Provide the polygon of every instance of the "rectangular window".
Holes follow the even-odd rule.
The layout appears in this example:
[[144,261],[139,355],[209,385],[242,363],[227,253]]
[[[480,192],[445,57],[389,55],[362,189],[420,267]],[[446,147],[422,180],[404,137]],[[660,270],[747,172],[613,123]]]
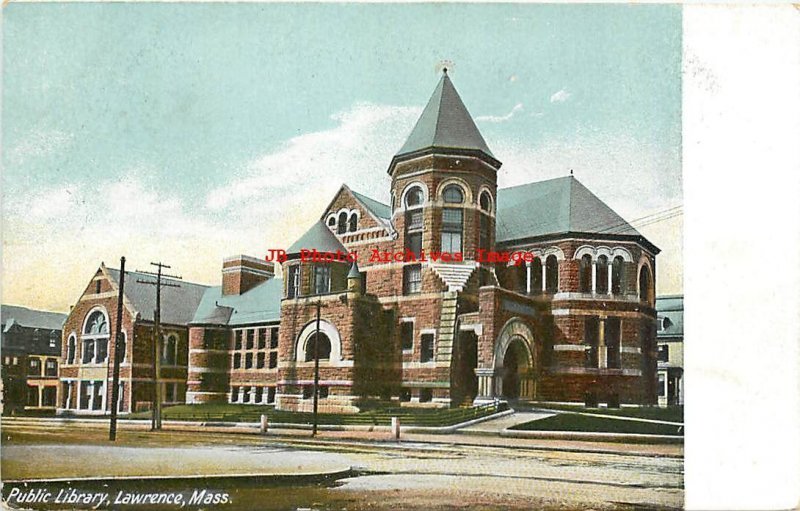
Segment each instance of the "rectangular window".
[[102,408],[105,387],[104,382],[100,381],[94,381],[92,386],[93,390],[92,403],[92,410],[101,410]]
[[268,387],[267,390],[267,403],[270,404],[274,403],[275,399],[275,395],[276,391],[275,387]]
[[279,329],[277,328],[272,328],[270,331],[270,348],[275,350],[278,346],[278,337]]
[[253,353],[246,353],[245,358],[245,369],[251,369],[253,366]]
[[27,386],[27,400],[26,405],[30,407],[40,407],[39,398],[39,391],[38,387],[34,386]]
[[97,340],[96,343],[97,354],[96,355],[96,363],[106,363],[108,356],[108,340]]
[[272,369],[277,367],[277,361],[278,357],[277,356],[277,352],[272,351],[274,352],[270,352],[269,357],[269,364],[268,368]]
[[85,364],[92,363],[95,357],[95,341],[91,340],[83,340],[83,355],[82,362]]
[[313,396],[313,391],[314,389],[312,385],[304,385],[302,388],[302,395],[303,399],[311,399]]
[[620,355],[621,335],[620,318],[610,317],[605,320],[605,343],[607,347],[607,368],[617,369],[621,367],[621,353]]
[[403,269],[403,290],[405,295],[420,293],[422,281],[421,274],[421,265],[406,265]]
[[669,361],[669,346],[666,344],[660,344],[658,347],[658,351],[657,360],[660,362],[665,362],[665,363]]
[[90,406],[91,397],[92,393],[92,383],[88,381],[81,381],[80,384],[79,409],[88,410]]
[[662,397],[666,396],[666,375],[663,373],[659,373],[658,376],[658,397]]
[[599,318],[595,317],[584,318],[584,342],[586,349],[585,367],[590,368],[597,368],[599,365],[598,349],[599,337]]
[[320,399],[324,399],[328,397],[329,393],[329,387],[324,385],[320,385],[322,386],[319,386],[319,397]]
[[242,349],[243,343],[243,334],[242,330],[238,330],[236,331],[235,332],[235,337],[234,350],[238,350]]
[[330,292],[330,266],[318,265],[314,267],[314,290],[315,294],[324,294]]
[[57,367],[57,361],[54,359],[47,359],[45,367],[45,376],[58,376]]
[[164,391],[163,402],[168,403],[173,403],[178,402],[178,383],[174,382],[168,382],[164,384]]
[[241,354],[239,353],[235,353],[233,357],[233,369],[237,369],[241,367]]
[[410,321],[405,322],[401,323],[401,349],[405,351],[413,349],[414,323]]
[[28,375],[37,376],[41,375],[41,363],[39,359],[35,358],[30,358],[29,360]]
[[263,392],[264,388],[259,386],[260,387],[255,387],[255,392],[254,403],[261,403],[263,398]]
[[55,335],[51,335],[49,341],[49,347],[52,348],[56,348],[57,346],[57,339]]
[[405,217],[405,249],[411,252],[418,258],[422,249],[423,212],[423,210],[419,209],[417,210],[407,211]]
[[419,402],[428,402],[432,401],[432,390],[429,388],[422,388],[424,389],[420,389],[419,398]]
[[266,348],[267,336],[267,330],[262,328],[258,330],[258,349],[264,349]]
[[258,352],[257,355],[257,362],[256,366],[259,370],[260,369],[264,368],[265,364],[266,356],[265,352]]
[[490,247],[489,217],[484,214],[480,214],[479,227],[479,248],[489,251]]
[[246,349],[250,350],[254,348],[255,344],[255,331],[252,329],[248,329],[247,332]]
[[421,334],[421,347],[420,362],[424,363],[433,361],[434,355],[434,334]]
[[462,251],[463,214],[462,209],[444,208],[442,215],[441,252],[458,253]]
[[57,388],[54,386],[47,386],[42,389],[42,399],[41,406],[52,407],[56,406],[56,398]]
[[287,294],[287,298],[295,298],[300,296],[300,265],[293,265],[289,267],[288,271]]
[[243,387],[242,394],[242,402],[244,403],[248,403],[250,402],[251,392],[251,387]]
[[231,389],[231,397],[230,402],[235,403],[239,401],[239,387],[237,386],[232,386]]
[[101,292],[101,280],[100,282],[99,280],[95,282],[95,294],[100,294]]

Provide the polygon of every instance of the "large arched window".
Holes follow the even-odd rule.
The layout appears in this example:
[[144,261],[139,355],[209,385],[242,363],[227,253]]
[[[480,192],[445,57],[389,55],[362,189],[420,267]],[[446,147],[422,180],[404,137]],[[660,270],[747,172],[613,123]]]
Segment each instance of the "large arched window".
[[337,234],[342,234],[346,233],[348,224],[348,215],[345,211],[339,213],[338,217],[337,226]]
[[597,260],[596,264],[595,285],[596,292],[600,294],[608,294],[608,257],[604,255],[600,255]]
[[[318,350],[318,354],[319,360],[329,360],[331,352],[331,344],[329,338],[324,333],[320,332],[319,334],[313,333],[308,339],[305,352],[305,362],[314,361],[315,357],[315,351]],[[318,347],[317,344],[317,340],[319,340]]]
[[349,232],[355,232],[358,228],[358,216],[356,212],[352,212],[349,219]]
[[623,265],[624,259],[620,256],[616,256],[613,260],[612,264],[611,287],[611,293],[614,295],[618,295],[622,294]]
[[642,266],[639,276],[639,297],[640,301],[650,303],[651,283],[651,276],[649,270],[647,266]]
[[545,259],[546,273],[546,292],[552,294],[558,292],[558,284],[559,280],[558,271],[558,261],[555,255],[551,254]]
[[542,263],[539,257],[535,257],[533,261],[530,264],[531,286],[531,290],[530,288],[532,294],[539,294],[543,291],[542,272]]
[[445,203],[452,204],[460,204],[464,202],[464,195],[463,191],[459,185],[452,184],[445,187],[442,195]]
[[84,329],[84,335],[99,335],[108,334],[108,326],[105,315],[99,310],[92,313],[86,323]]
[[592,261],[590,254],[585,254],[580,258],[579,279],[579,291],[585,293],[591,292],[592,273],[591,269]]

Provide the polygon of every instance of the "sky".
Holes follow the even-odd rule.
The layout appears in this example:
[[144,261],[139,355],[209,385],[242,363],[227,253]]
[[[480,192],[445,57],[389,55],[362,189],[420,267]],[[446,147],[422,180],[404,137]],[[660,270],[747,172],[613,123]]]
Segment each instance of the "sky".
[[663,250],[657,260],[657,293],[682,293],[682,216],[639,227],[636,220],[682,205],[681,142],[681,6],[672,5],[318,4],[10,3],[3,12],[2,159],[3,302],[65,312],[77,300],[101,261],[115,268],[124,254],[128,269],[148,269],[150,261],[161,260],[189,281],[219,285],[222,257],[242,253],[260,257],[270,248],[286,248],[316,220],[341,184],[388,203],[388,163],[405,140],[438,81],[442,61],[449,61],[450,76],[496,158],[503,162],[497,181],[503,187],[567,175],[569,171]]

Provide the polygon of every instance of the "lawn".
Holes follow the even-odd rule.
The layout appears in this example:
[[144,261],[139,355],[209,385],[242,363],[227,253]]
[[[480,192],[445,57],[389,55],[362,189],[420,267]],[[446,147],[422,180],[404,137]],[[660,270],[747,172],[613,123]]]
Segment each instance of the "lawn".
[[576,412],[593,414],[609,415],[674,422],[684,423],[683,406],[673,406],[665,408],[657,407],[636,407],[614,408],[588,408],[578,405],[573,406],[542,403],[534,406],[546,409],[571,411]]
[[542,419],[532,421],[512,427],[513,430],[588,432],[622,433],[683,436],[683,427],[666,424],[644,422],[574,414],[564,413]]
[[[319,424],[326,425],[391,425],[391,417],[399,417],[402,425],[430,426],[435,427],[447,426],[490,415],[506,408],[491,405],[481,407],[448,409],[436,408],[417,408],[390,406],[380,406],[355,414],[341,414],[319,413]],[[312,424],[313,417],[312,413],[277,410],[272,406],[231,404],[214,404],[178,405],[162,409],[162,416],[164,420],[245,422],[259,422],[262,414],[266,415],[271,423]],[[138,412],[127,417],[133,419],[150,419],[150,412]]]

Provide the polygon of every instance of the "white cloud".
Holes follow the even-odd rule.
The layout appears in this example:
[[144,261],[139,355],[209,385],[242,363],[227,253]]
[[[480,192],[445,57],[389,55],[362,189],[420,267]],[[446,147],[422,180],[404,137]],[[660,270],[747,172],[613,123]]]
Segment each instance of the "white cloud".
[[567,101],[572,95],[571,93],[563,89],[562,89],[551,95],[550,100],[551,103],[562,103]]
[[510,112],[504,115],[500,116],[494,116],[490,115],[482,116],[478,116],[474,119],[479,122],[483,122],[500,123],[508,121],[514,117],[518,112],[523,110],[524,108],[522,103],[517,103]]
[[37,128],[32,130],[15,145],[7,149],[7,155],[9,163],[16,166],[21,164],[29,159],[42,157],[63,149],[73,142],[73,135],[58,130],[50,129],[41,129]]

